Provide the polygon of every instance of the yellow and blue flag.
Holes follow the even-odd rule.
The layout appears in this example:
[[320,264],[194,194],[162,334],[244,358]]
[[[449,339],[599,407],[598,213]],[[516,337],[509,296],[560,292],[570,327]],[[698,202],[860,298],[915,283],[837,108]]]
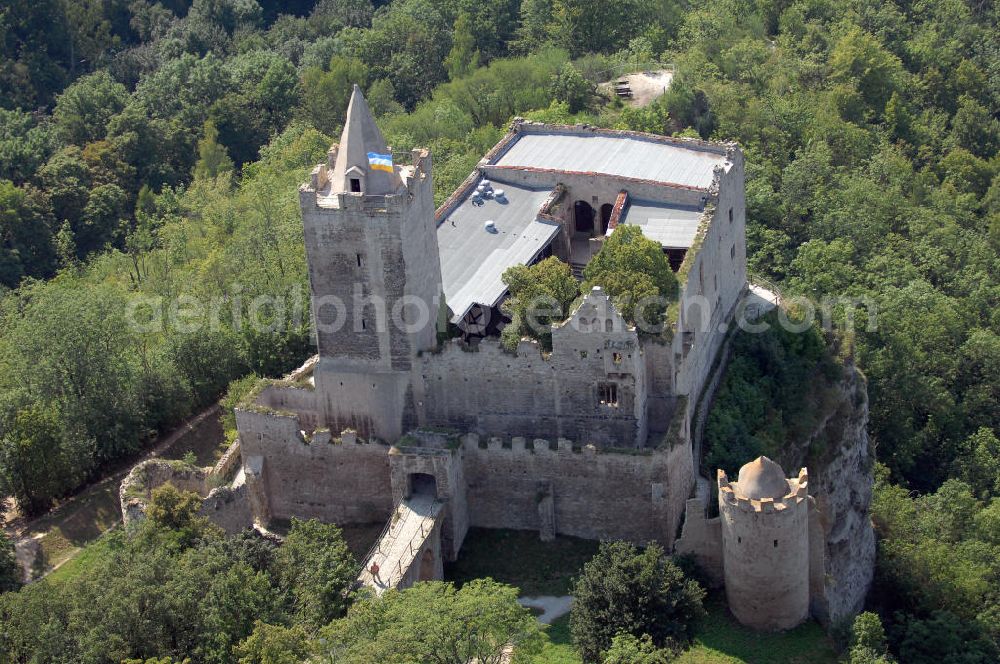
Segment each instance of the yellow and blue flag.
[[369,164],[372,170],[380,170],[392,173],[393,169],[392,154],[381,154],[374,152],[369,152],[367,153]]

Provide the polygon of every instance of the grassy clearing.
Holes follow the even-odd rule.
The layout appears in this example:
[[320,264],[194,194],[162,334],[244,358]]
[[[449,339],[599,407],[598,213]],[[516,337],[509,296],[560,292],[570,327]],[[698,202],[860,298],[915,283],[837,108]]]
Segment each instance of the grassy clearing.
[[536,531],[497,530],[473,528],[468,533],[456,562],[446,565],[445,578],[458,584],[477,578],[490,577],[500,582],[517,587],[523,595],[569,595],[573,578],[597,550],[598,542],[560,536],[550,543],[541,542]]
[[[33,576],[58,567],[58,573],[77,556],[90,549],[90,544],[99,541],[102,535],[122,522],[119,488],[126,471],[122,471],[85,489],[52,512],[33,521],[18,537],[36,539],[38,551],[34,561],[28,561]],[[199,465],[213,465],[225,449],[219,445],[223,440],[222,427],[218,417],[210,415],[187,429],[167,448],[161,451],[161,457],[167,459],[180,459],[188,452],[194,453]]]
[[581,664],[581,659],[573,647],[569,629],[569,614],[553,622],[546,631],[547,640],[541,652],[531,660],[531,664]]
[[[488,577],[519,588],[523,595],[564,595],[570,592],[572,579],[597,550],[598,543],[560,536],[552,543],[542,543],[535,532],[502,530],[470,529],[458,560],[445,568],[446,579],[460,584],[475,578]],[[760,633],[739,625],[731,616],[721,595],[713,593],[706,601],[708,616],[701,626],[692,647],[677,659],[678,664],[836,664],[837,658],[829,639],[817,622],[811,621],[791,631],[776,634]],[[547,630],[547,641],[542,651],[530,664],[583,664],[572,646],[568,615],[555,621]]]
[[37,538],[41,559],[35,562],[36,568],[51,569],[64,563],[80,552],[83,547],[99,538],[102,534],[122,522],[117,481],[109,481],[90,487],[61,509],[34,522],[21,536]]
[[722,597],[712,595],[705,604],[709,615],[700,628],[693,646],[676,660],[680,664],[835,664],[838,660],[829,639],[819,624],[812,620],[788,632],[776,633],[761,633],[742,626],[730,615]]
[[113,538],[110,532],[81,548],[76,550],[79,552],[45,577],[45,582],[57,584],[87,575],[101,559],[109,554],[113,545]]

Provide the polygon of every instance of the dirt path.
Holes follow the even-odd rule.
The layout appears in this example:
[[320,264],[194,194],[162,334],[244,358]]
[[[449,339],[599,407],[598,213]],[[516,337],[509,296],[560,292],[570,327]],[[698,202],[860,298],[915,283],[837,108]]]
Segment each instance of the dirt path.
[[[219,416],[222,407],[217,402],[182,423],[174,430],[157,438],[153,444],[134,456],[123,460],[107,469],[104,477],[82,488],[45,514],[31,520],[18,513],[12,499],[0,505],[0,525],[14,540],[16,554],[28,581],[50,572],[72,558],[86,545],[122,522],[119,489],[122,480],[135,465],[155,457],[179,458],[188,451],[194,452],[199,466],[211,466],[217,461],[216,453],[224,436]],[[319,358],[313,355],[299,367],[285,376],[285,380],[298,380],[312,371]]]
[[665,93],[671,82],[674,74],[672,70],[662,69],[658,70],[637,72],[621,75],[610,81],[601,83],[598,87],[607,94],[612,97],[616,96],[615,87],[616,82],[625,82],[633,95],[623,99],[627,105],[637,108],[646,106]]
[[119,489],[122,479],[138,463],[173,452],[196,451],[200,464],[204,462],[221,440],[221,425],[217,422],[221,406],[214,404],[184,422],[173,431],[160,437],[139,455],[117,464],[101,479],[88,485],[66,499],[46,514],[30,519],[16,513],[15,507],[9,500],[4,513],[3,527],[14,540],[16,554],[24,572],[26,581],[38,576],[41,571],[48,573],[69,559],[85,545],[93,541],[121,522]]
[[572,597],[568,595],[564,596],[535,596],[521,597],[517,600],[520,605],[543,611],[537,618],[539,623],[546,624],[550,624],[559,618],[569,613],[572,607]]

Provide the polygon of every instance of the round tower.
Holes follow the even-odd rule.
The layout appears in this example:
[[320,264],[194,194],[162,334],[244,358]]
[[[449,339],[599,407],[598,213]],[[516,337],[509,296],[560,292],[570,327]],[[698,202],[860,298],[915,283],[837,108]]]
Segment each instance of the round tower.
[[735,617],[743,624],[756,629],[781,630],[795,627],[809,615],[809,505],[807,471],[803,467],[796,478],[786,479],[780,465],[763,456],[741,467],[737,482],[730,483],[724,471],[718,470],[719,505],[722,529],[724,579],[728,604]]

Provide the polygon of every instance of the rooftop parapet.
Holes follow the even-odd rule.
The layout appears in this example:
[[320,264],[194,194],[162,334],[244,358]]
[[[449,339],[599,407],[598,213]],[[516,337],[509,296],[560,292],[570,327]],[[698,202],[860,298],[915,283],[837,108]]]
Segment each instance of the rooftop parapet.
[[720,501],[745,512],[771,513],[787,511],[808,499],[808,474],[806,468],[802,468],[796,478],[791,478],[786,480],[788,487],[783,496],[777,498],[771,497],[749,498],[742,494],[738,482],[730,482],[725,471],[720,468],[717,472],[717,479]]
[[[316,208],[331,209],[347,209],[380,210],[401,208],[404,195],[412,191],[414,187],[428,176],[428,167],[430,152],[425,148],[414,149],[406,156],[413,162],[408,165],[393,164],[393,168],[402,186],[390,193],[364,193],[344,191],[335,191],[331,180],[332,170],[329,161],[336,158],[339,148],[338,144],[333,144],[328,153],[328,163],[322,163],[313,168],[308,181],[302,184],[299,189],[301,202],[305,205],[312,203]],[[395,160],[396,155],[388,148]]]

